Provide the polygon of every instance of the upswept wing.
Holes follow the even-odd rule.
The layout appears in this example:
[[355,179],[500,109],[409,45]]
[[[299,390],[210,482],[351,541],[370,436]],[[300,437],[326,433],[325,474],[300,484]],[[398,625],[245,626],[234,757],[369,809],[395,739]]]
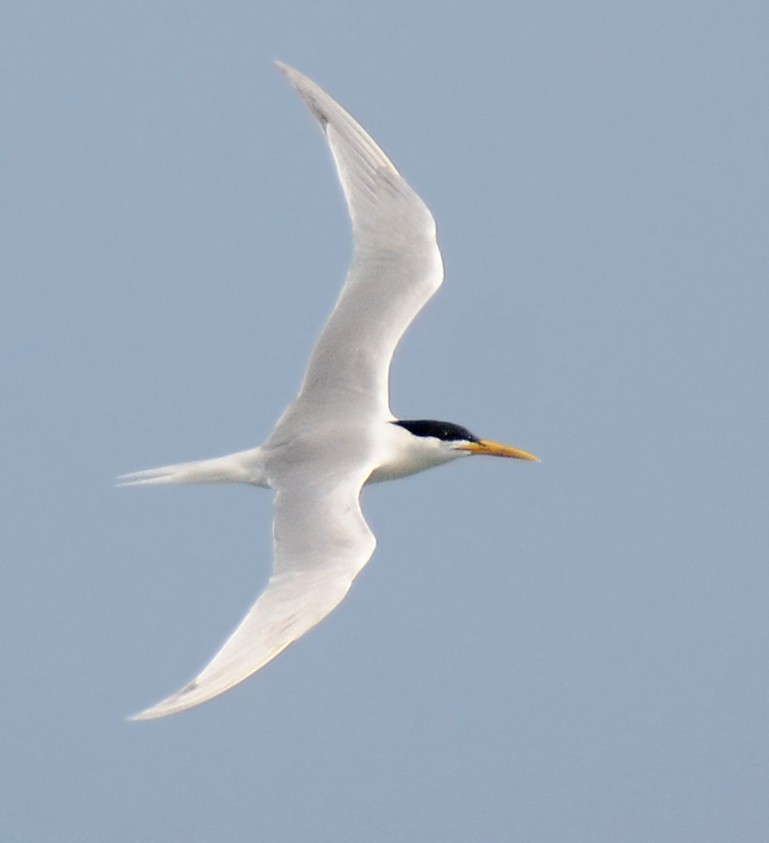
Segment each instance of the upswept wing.
[[368,475],[368,469],[336,479],[303,468],[278,485],[274,526],[274,569],[267,586],[240,624],[211,661],[195,679],[179,691],[138,715],[133,719],[149,719],[179,712],[207,701],[233,687],[257,671],[328,615],[343,599],[356,576],[373,554],[376,542],[362,515],[359,503],[360,490]]
[[298,401],[322,402],[330,392],[341,392],[347,401],[376,408],[380,412],[388,412],[388,375],[393,352],[404,331],[443,281],[443,267],[432,214],[373,140],[345,110],[311,80],[286,65],[276,61],[276,65],[297,90],[323,130],[332,153],[352,220],[354,249],[351,267],[337,304],[312,353]]

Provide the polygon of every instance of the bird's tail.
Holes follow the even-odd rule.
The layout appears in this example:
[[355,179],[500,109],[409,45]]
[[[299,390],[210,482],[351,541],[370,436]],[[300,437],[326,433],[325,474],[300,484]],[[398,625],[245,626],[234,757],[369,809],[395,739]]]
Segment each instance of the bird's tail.
[[117,486],[176,484],[212,483],[245,483],[265,487],[269,486],[263,467],[259,448],[239,452],[222,457],[176,464],[125,474],[118,477]]

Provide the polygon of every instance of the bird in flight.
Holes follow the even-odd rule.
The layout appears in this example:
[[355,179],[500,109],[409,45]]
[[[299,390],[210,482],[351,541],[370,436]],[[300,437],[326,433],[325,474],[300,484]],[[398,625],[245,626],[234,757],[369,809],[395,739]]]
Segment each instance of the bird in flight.
[[320,126],[332,153],[351,219],[354,244],[352,263],[338,301],[313,351],[299,392],[261,447],[216,458],[160,467],[120,476],[120,485],[148,485],[194,483],[243,483],[272,489],[275,494],[273,571],[267,586],[220,650],[192,682],[134,718],[149,719],[176,713],[212,699],[255,673],[329,614],[345,596],[358,573],[372,556],[376,541],[361,512],[359,498],[363,486],[408,475],[473,454],[539,461],[526,451],[478,438],[458,424],[427,419],[405,420],[394,417],[389,408],[389,370],[394,350],[406,329],[443,281],[443,266],[431,213],[374,141],[350,114],[310,79],[279,61],[276,68],[290,81]]

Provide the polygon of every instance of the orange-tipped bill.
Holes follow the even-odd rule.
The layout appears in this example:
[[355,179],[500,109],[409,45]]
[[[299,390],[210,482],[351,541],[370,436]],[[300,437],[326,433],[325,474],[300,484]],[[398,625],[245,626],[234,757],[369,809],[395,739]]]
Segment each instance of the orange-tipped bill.
[[469,443],[459,446],[461,450],[467,451],[473,454],[513,458],[537,462],[541,462],[539,458],[525,451],[509,446],[502,444],[484,440],[473,443]]

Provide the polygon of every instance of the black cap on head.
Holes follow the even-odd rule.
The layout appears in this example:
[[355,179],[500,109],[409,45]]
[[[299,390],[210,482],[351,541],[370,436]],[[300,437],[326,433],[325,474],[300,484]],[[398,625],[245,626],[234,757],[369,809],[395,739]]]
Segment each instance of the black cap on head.
[[434,420],[400,420],[392,422],[402,427],[414,435],[422,437],[433,437],[443,441],[464,441],[476,443],[481,441],[464,427],[453,423]]

